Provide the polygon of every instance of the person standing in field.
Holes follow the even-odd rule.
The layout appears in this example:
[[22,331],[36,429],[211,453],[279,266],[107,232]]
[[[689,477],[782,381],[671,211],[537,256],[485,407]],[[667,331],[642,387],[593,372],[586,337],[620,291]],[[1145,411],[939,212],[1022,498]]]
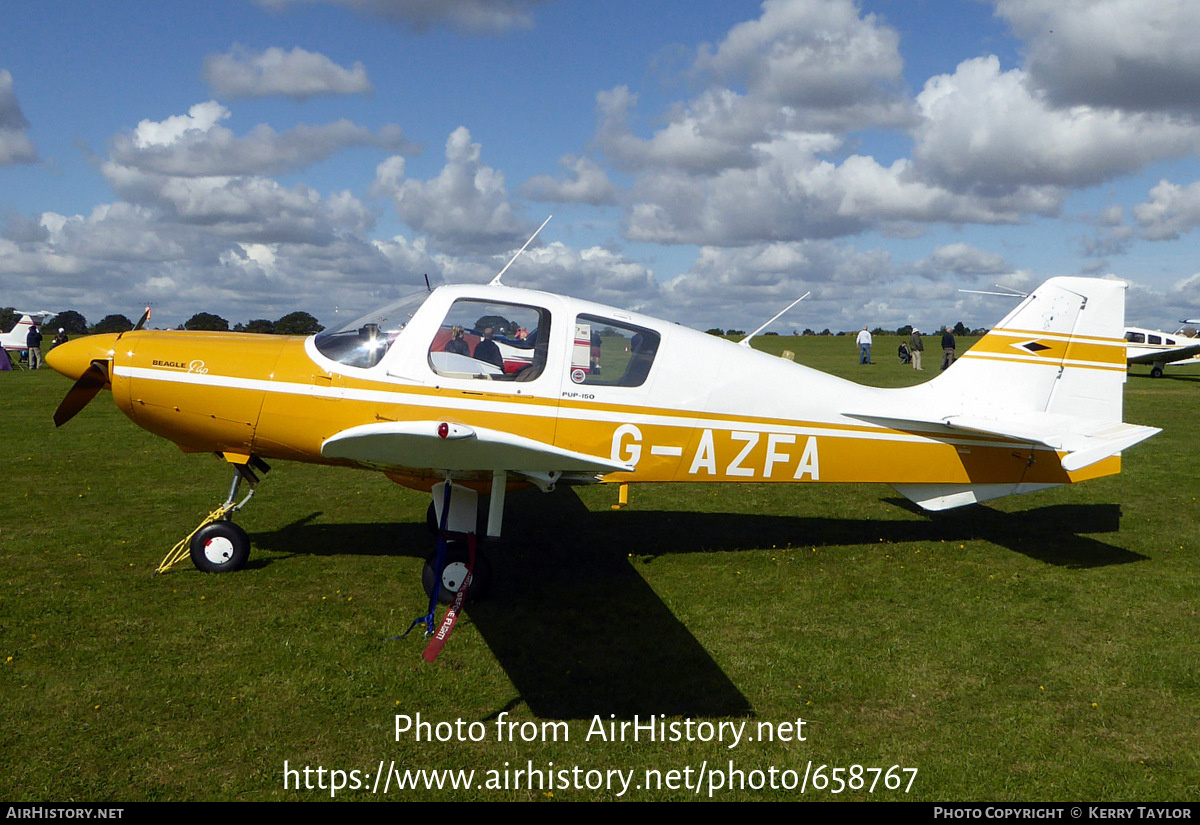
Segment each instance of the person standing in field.
[[34,370],[38,370],[42,362],[41,343],[42,345],[43,336],[37,324],[33,324],[27,336],[28,362],[29,369]]
[[909,348],[912,365],[914,369],[924,371],[921,362],[924,348],[922,339],[918,329],[914,325],[910,337]]
[[865,324],[863,328],[856,338],[856,343],[860,349],[860,365],[864,364],[871,365],[871,355],[872,337]]
[[949,328],[946,328],[942,337],[943,359],[941,369],[945,370],[955,361],[956,351],[956,343],[953,335]]

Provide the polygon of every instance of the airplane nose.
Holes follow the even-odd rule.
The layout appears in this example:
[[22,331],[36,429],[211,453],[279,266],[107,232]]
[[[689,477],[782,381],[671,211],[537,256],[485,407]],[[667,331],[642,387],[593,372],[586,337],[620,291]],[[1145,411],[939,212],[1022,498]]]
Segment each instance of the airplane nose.
[[72,379],[78,380],[91,365],[94,360],[108,361],[112,358],[118,333],[89,336],[73,340],[55,347],[47,353],[45,359],[47,364],[56,371]]

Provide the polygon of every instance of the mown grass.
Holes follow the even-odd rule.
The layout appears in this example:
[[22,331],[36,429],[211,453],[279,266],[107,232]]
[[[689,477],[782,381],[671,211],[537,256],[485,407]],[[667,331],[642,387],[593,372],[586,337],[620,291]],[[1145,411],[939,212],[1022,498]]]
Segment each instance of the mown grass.
[[[853,765],[919,768],[910,794],[878,789],[871,798],[939,800],[1194,800],[1200,792],[1195,720],[1200,716],[1195,469],[1199,367],[1184,367],[1157,381],[1136,370],[1126,387],[1126,420],[1162,427],[1165,432],[1128,452],[1122,476],[936,516],[920,513],[885,486],[635,486],[629,508],[614,512],[615,487],[512,495],[491,599],[468,610],[439,661],[425,664],[420,638],[386,641],[425,609],[418,574],[430,543],[424,527],[425,498],[365,472],[278,463],[239,520],[255,542],[250,566],[236,575],[205,576],[187,567],[160,577],[151,572],[165,552],[226,494],[229,471],[212,457],[188,455],[136,428],[104,396],[58,432],[49,417],[70,383],[51,372],[0,374],[0,408],[8,480],[0,522],[0,715],[0,799],[57,801],[328,798],[329,792],[284,790],[283,764],[375,772],[380,759],[402,768],[574,768],[646,771],[728,765],[743,771]],[[669,743],[584,741],[595,714],[627,720],[635,714],[748,723],[806,720],[804,742]],[[876,339],[876,366],[860,367],[850,338],[770,338],[755,343],[852,379],[895,387],[937,375],[934,351],[923,375],[895,364],[895,341]],[[394,714],[419,714],[428,721],[487,722],[483,742],[421,743],[394,735]],[[603,799],[610,791],[450,790],[391,793],[389,799]],[[515,721],[568,721],[570,742],[496,742],[495,719],[504,711]],[[749,789],[718,792],[720,799],[795,799],[796,791]],[[691,790],[633,790],[626,799],[694,799]],[[865,791],[815,792],[805,798],[869,798]],[[346,790],[338,798],[380,798]]]

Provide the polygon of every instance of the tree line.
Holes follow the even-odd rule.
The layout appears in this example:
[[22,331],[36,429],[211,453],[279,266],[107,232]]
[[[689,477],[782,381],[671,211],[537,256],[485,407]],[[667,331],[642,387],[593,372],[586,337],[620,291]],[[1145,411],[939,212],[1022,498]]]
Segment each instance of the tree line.
[[[238,323],[231,328],[229,322],[220,316],[205,312],[196,313],[179,328],[189,330],[226,331],[287,335],[308,335],[323,331],[324,327],[310,313],[297,311],[286,315],[275,321],[264,319],[253,319],[244,324]],[[86,318],[77,311],[67,310],[46,321],[42,326],[51,330],[64,329],[68,335],[96,334],[131,331],[136,324],[123,314],[109,314],[95,324],[89,324]],[[12,307],[0,308],[0,329],[8,331],[19,321],[21,314]]]
[[[958,321],[953,327],[940,327],[936,330],[924,329],[924,334],[940,333],[945,329],[949,328],[956,337],[973,336],[979,336],[986,333],[988,329],[982,328],[971,330],[962,321]],[[858,330],[833,332],[827,327],[818,333],[809,327],[800,332],[793,330],[792,335],[797,336],[844,336],[857,334]],[[890,336],[894,335],[904,337],[911,335],[913,328],[910,323],[893,330],[877,327],[869,331],[874,336]],[[744,331],[735,329],[723,330],[719,328],[710,328],[705,332],[717,336],[745,336]],[[775,332],[767,332],[763,334],[769,336],[780,334]]]

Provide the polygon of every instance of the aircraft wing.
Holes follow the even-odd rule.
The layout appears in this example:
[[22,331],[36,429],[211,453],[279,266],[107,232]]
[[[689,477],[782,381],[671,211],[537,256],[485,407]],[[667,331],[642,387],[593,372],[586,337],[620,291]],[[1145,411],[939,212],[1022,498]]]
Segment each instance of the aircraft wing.
[[1128,356],[1127,363],[1132,364],[1171,363],[1191,358],[1200,355],[1200,341],[1192,345],[1154,350],[1136,355]]
[[603,474],[634,471],[633,465],[568,450],[508,432],[441,421],[378,422],[350,428],[327,439],[321,446],[322,457],[333,459],[345,459],[376,468],[414,468],[456,471],[476,471],[499,470],[540,473],[549,472],[578,472]]
[[902,429],[916,425],[924,428],[931,424],[942,425],[952,430],[962,430],[1043,445],[1063,454],[1060,465],[1068,472],[1077,471],[1118,453],[1160,432],[1157,428],[1119,422],[1115,423],[1092,421],[1079,417],[1040,412],[1034,412],[1003,418],[974,415],[953,415],[934,420],[891,419],[877,416],[861,417],[886,426]]

